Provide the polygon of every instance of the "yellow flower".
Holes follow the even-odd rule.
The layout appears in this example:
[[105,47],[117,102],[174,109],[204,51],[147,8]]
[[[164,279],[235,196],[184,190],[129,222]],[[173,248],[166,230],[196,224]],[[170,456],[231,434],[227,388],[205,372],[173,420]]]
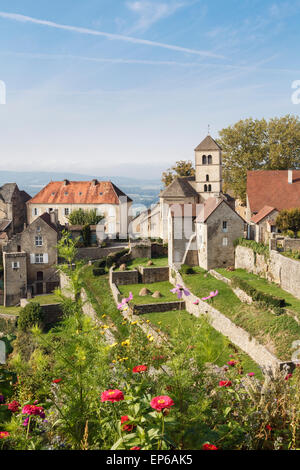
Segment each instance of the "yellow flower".
[[150,323],[150,320],[146,320],[146,323]]
[[129,346],[130,342],[130,340],[128,339],[124,341],[120,344],[123,346]]
[[112,360],[112,363],[116,363],[116,360]]
[[158,325],[161,325],[161,321],[160,322],[159,320]]
[[102,318],[105,318],[106,316],[106,314],[104,314],[103,313]]
[[131,323],[131,325],[135,325],[139,322],[135,321]]
[[116,342],[110,345],[111,348],[116,346],[118,343]]
[[147,337],[151,343],[154,339],[154,338],[150,333]]

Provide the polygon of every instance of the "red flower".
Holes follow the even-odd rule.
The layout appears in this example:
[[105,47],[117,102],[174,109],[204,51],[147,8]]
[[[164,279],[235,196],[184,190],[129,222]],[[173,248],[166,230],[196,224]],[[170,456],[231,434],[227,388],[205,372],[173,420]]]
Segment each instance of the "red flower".
[[138,365],[140,366],[135,366],[132,370],[133,373],[140,373],[146,371],[147,371],[148,367],[145,365]]
[[232,385],[232,382],[230,381],[220,381],[219,384],[220,387],[228,387]]
[[219,448],[214,445],[209,443],[205,443],[202,447],[202,450],[219,450],[217,449]]
[[292,377],[292,373],[290,373],[286,375],[285,380],[287,381],[288,380]]
[[[125,424],[122,426],[122,430],[125,431],[132,431],[134,427],[134,425],[132,424]],[[121,424],[126,423],[128,420],[129,422],[129,417],[126,415],[121,417]]]
[[123,392],[117,389],[111,390],[113,389],[109,389],[109,390],[104,391],[101,396],[101,401],[104,402],[108,401],[113,402],[118,402],[125,399],[124,398]]
[[130,448],[130,450],[140,450],[141,448],[137,446],[133,446],[135,447]]
[[55,384],[62,382],[60,381],[62,381],[61,377],[60,379],[55,379],[51,382]]
[[266,428],[267,430],[272,431],[272,427],[268,424],[267,423]]
[[3,439],[8,438],[10,433],[5,431],[0,431],[0,439]]
[[25,405],[22,410],[22,414],[32,415],[39,416],[43,419],[45,418],[45,415],[44,410],[42,406],[29,405]]
[[14,413],[19,411],[20,405],[21,407],[20,403],[14,400],[13,402],[12,400],[12,402],[8,404],[8,409],[12,412]]
[[161,411],[166,408],[169,408],[174,405],[174,403],[172,399],[168,396],[158,396],[156,397],[155,397],[151,400],[150,405],[153,408],[158,411]]

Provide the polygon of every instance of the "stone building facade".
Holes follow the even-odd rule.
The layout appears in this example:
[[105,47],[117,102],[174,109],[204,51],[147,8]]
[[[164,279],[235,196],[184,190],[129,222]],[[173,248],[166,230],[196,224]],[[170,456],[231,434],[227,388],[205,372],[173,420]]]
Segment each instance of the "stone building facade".
[[[56,244],[57,245],[59,234],[54,213],[50,215],[46,213],[37,218],[20,233],[15,235],[3,248],[4,274],[4,305],[15,305],[20,300],[20,296],[25,296],[29,293],[34,295],[52,292],[59,284],[59,278],[56,267],[58,261]],[[17,258],[17,264],[13,265],[13,258]]]
[[27,220],[26,202],[31,198],[25,191],[20,191],[16,183],[8,183],[0,187],[0,246],[4,243],[14,234],[22,231]]

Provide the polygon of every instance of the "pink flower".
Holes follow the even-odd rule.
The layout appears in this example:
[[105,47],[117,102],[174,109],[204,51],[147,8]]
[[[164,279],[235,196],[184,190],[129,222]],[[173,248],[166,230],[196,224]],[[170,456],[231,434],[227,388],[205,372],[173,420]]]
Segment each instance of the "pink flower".
[[236,361],[232,360],[227,362],[228,365],[234,367],[232,366],[236,366],[234,365],[238,362]]
[[290,373],[286,375],[285,379],[286,381],[290,379],[291,377],[292,379],[292,373]]
[[22,414],[40,416],[43,420],[45,417],[45,415],[43,407],[39,406],[31,405],[25,405],[22,410]]
[[247,374],[249,377],[252,377],[256,374],[253,372],[251,372]]
[[184,287],[179,284],[177,284],[175,288],[174,288],[169,291],[177,295],[178,299],[181,299],[183,294],[187,296],[191,295],[190,294],[190,291]]
[[150,405],[152,408],[158,411],[161,411],[166,408],[169,408],[174,405],[174,403],[172,399],[168,396],[158,396],[156,397],[155,397],[151,400]]
[[209,296],[201,298],[203,299],[201,300],[208,300],[218,295],[218,291],[217,289],[214,293],[214,291],[210,292]]
[[4,439],[8,438],[10,433],[5,431],[0,431],[0,439]]
[[134,446],[131,448],[129,449],[132,450],[140,450],[141,448],[142,447]]
[[198,305],[200,302],[200,300],[199,299],[195,299],[197,300],[193,302],[194,305]]
[[113,403],[114,402],[118,402],[125,399],[124,398],[123,392],[117,389],[110,389],[108,390],[103,392],[101,396],[101,401],[104,402],[109,401]]
[[129,292],[129,297],[127,298],[123,298],[120,304],[118,304],[117,308],[120,310],[122,310],[127,307],[129,302],[133,299],[133,295],[132,292]]
[[15,400],[13,401],[12,402],[8,404],[8,410],[9,410],[13,413],[18,412],[21,405],[20,404],[20,403]]

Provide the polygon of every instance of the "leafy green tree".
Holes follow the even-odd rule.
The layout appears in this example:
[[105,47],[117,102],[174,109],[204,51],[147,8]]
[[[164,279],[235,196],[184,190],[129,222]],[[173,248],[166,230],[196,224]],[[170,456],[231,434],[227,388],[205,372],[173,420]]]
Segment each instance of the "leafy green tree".
[[300,229],[300,209],[296,208],[294,209],[286,210],[282,210],[278,215],[276,219],[276,225],[282,232],[287,233],[292,230],[294,236],[298,234],[297,233]]
[[165,172],[163,172],[162,177],[162,181],[166,187],[173,182],[173,180],[177,177],[181,177],[194,176],[195,174],[195,170],[191,161],[189,159],[188,161],[184,160],[179,160],[181,161],[176,161],[176,164]]
[[268,121],[264,119],[254,119],[250,118],[239,121],[232,126],[222,129],[219,133],[219,137],[218,142],[223,151],[223,168],[224,190],[232,190],[235,196],[246,202],[246,194],[247,170],[285,170],[291,168],[298,168],[300,164],[300,120],[298,116],[287,115],[280,118],[275,117]]
[[80,208],[76,210],[75,210],[68,216],[68,220],[71,225],[97,225],[104,217],[105,216],[99,215],[97,215],[97,213],[96,209],[86,210]]

